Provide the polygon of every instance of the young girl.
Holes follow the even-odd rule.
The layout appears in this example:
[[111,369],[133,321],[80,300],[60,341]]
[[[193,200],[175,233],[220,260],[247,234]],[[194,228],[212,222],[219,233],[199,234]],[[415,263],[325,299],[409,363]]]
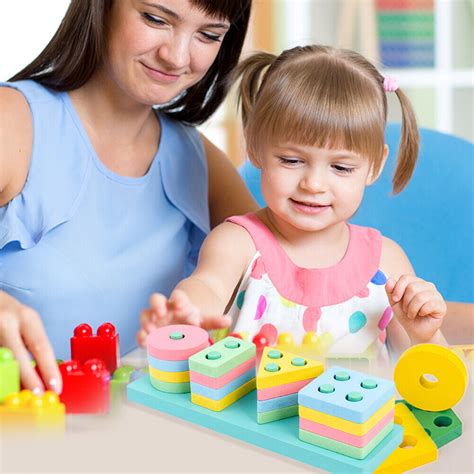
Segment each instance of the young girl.
[[416,277],[408,259],[400,247],[374,229],[347,224],[361,203],[365,187],[371,185],[381,173],[389,151],[383,140],[387,114],[387,94],[395,93],[400,101],[403,119],[399,156],[393,182],[394,193],[400,192],[409,181],[417,159],[419,136],[413,111],[406,97],[393,81],[382,76],[371,63],[355,52],[322,46],[305,46],[285,51],[279,56],[259,52],[241,63],[235,76],[241,78],[240,95],[243,120],[250,161],[261,170],[261,187],[267,206],[255,213],[231,218],[213,230],[204,242],[195,272],[176,287],[169,299],[159,294],[152,295],[149,308],[141,314],[142,328],[136,337],[142,346],[148,332],[155,327],[173,323],[188,323],[205,327],[234,326],[234,331],[247,333],[250,341],[261,331],[275,338],[280,333],[291,333],[297,343],[311,330],[328,342],[328,354],[362,353],[372,346],[382,356],[387,356],[386,337],[398,354],[412,344],[427,342],[446,344],[440,329],[447,305],[433,284]]

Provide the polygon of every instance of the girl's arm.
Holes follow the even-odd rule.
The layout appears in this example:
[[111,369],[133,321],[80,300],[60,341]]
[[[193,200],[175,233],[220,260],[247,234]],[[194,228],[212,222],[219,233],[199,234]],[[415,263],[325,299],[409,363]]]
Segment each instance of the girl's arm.
[[406,255],[400,247],[393,241],[384,237],[382,247],[381,268],[387,276],[386,290],[394,315],[387,328],[387,337],[396,354],[400,354],[412,345],[422,343],[431,343],[448,345],[440,329],[446,312],[446,304],[434,284],[417,277]]
[[247,231],[239,225],[226,222],[215,228],[205,240],[200,252],[198,264],[191,276],[185,279],[178,284],[168,299],[165,295],[154,293],[150,299],[150,307],[141,313],[141,328],[137,336],[138,343],[143,346],[148,333],[155,328],[171,324],[192,324],[208,329],[219,329],[228,327],[232,322],[229,316],[224,316],[224,312],[256,251],[253,241]]
[[224,221],[228,217],[235,215],[240,215],[257,210],[258,206],[234,166],[222,151],[209,141],[205,136],[201,135],[205,150],[208,163],[209,177],[209,205],[212,228]]

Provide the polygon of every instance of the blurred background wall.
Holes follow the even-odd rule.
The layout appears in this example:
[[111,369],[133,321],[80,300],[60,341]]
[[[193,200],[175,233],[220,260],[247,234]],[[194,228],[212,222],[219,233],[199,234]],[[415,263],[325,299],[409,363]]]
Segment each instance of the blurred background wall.
[[[359,51],[383,69],[383,73],[395,77],[412,100],[421,126],[429,127],[474,141],[474,18],[474,0],[254,0],[253,17],[245,48],[246,53],[261,49],[277,53],[292,46],[317,43],[346,47]],[[14,1],[0,0],[0,80],[6,80],[30,61],[41,51],[53,34],[69,4],[69,0],[18,0]],[[224,150],[237,166],[245,159],[241,129],[236,109],[235,97],[232,93],[226,102],[209,122],[200,128],[208,137]],[[396,122],[400,120],[400,111],[395,96],[389,96],[389,121]]]

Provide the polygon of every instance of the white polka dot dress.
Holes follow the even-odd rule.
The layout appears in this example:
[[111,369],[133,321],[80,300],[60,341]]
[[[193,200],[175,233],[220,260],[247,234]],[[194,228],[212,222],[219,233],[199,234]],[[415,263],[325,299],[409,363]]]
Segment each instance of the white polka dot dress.
[[337,354],[355,355],[365,353],[371,346],[379,357],[387,360],[386,337],[386,328],[393,315],[385,290],[386,277],[379,268],[382,243],[381,233],[374,229],[348,224],[350,235],[348,248],[342,260],[334,266],[321,269],[308,269],[295,266],[271,232],[254,213],[243,216],[232,217],[227,220],[242,226],[250,233],[257,250],[243,278],[229,313],[234,321],[233,331],[248,334],[249,341],[258,333],[272,334],[275,341],[278,334],[291,333],[297,345],[301,343],[306,332],[313,332],[329,342],[326,355]]

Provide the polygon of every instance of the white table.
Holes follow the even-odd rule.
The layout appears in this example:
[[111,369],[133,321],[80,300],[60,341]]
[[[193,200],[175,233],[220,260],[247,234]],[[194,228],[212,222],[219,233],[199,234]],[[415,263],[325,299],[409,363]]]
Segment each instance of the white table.
[[[179,419],[135,404],[124,403],[115,414],[101,416],[85,415],[68,415],[66,434],[57,437],[19,436],[3,436],[0,440],[0,473],[12,472],[227,472],[318,472],[309,466],[195,425],[190,424]],[[463,435],[440,449],[438,461],[418,468],[415,472],[436,473],[474,473],[473,448],[473,388],[471,371],[470,383],[464,398],[454,409],[463,422]],[[143,350],[137,350],[123,358],[122,363],[142,367],[146,365],[146,358]]]

